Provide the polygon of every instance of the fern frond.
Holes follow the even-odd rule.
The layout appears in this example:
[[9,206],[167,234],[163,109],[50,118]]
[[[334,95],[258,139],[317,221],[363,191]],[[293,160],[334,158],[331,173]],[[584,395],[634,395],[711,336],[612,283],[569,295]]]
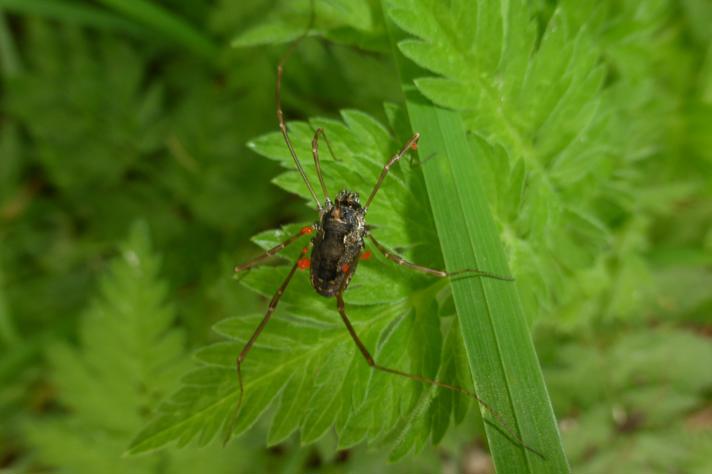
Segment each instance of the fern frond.
[[124,463],[119,462],[129,436],[140,426],[157,401],[174,385],[176,376],[186,368],[183,333],[173,328],[174,312],[166,302],[166,286],[158,277],[159,261],[150,247],[147,226],[136,225],[121,249],[119,256],[110,264],[107,274],[100,282],[100,295],[82,318],[79,349],[64,345],[53,346],[46,352],[52,368],[52,379],[57,387],[59,404],[72,415],[60,415],[51,421],[29,424],[26,431],[33,444],[38,446],[41,459],[47,464],[69,468],[74,472],[151,472],[157,465],[158,459],[134,459]]

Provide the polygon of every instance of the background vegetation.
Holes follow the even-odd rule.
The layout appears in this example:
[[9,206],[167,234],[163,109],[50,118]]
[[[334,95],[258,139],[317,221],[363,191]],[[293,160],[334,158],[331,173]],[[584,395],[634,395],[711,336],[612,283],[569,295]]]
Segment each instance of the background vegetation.
[[[0,472],[488,472],[489,459],[479,413],[463,399],[369,372],[339,324],[333,302],[313,294],[300,273],[245,369],[249,395],[236,429],[243,434],[222,448],[220,434],[236,400],[233,360],[287,270],[285,260],[252,272],[239,282],[232,279],[232,267],[314,219],[308,199],[277,132],[274,114],[275,67],[287,44],[306,30],[312,8],[309,1],[0,0],[0,441]],[[316,0],[314,25],[286,68],[284,99],[294,137],[309,173],[309,145],[314,128],[325,125],[338,160],[322,151],[331,192],[347,186],[366,195],[382,163],[410,134],[393,49],[420,66],[415,87],[436,104],[458,110],[530,325],[571,467],[576,472],[712,472],[712,343],[712,7],[704,0],[469,2]],[[360,333],[383,362],[470,386],[469,371],[447,284],[407,273],[380,258],[362,264],[346,300]],[[369,216],[383,242],[417,262],[440,266],[439,242],[420,168],[405,162],[395,171]],[[383,13],[411,38],[395,47]]]

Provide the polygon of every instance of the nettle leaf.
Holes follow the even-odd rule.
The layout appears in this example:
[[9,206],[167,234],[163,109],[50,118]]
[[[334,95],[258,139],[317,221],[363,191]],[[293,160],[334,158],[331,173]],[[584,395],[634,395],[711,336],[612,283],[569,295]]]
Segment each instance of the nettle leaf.
[[35,421],[26,426],[25,432],[35,446],[42,463],[69,469],[73,472],[153,472],[161,460],[154,458],[133,459],[121,463],[121,455],[130,436],[143,422],[150,409],[174,384],[175,376],[186,368],[183,333],[173,328],[174,312],[165,302],[166,287],[158,278],[159,261],[151,251],[146,226],[136,226],[100,284],[100,295],[83,317],[80,329],[80,348],[59,345],[49,348],[48,359],[53,367],[53,380],[57,387],[59,404],[70,412],[44,421]]
[[[273,415],[267,442],[279,443],[298,430],[303,444],[315,442],[333,427],[338,435],[340,448],[363,442],[392,444],[394,458],[423,447],[429,437],[438,442],[446,431],[452,417],[461,422],[468,405],[461,395],[448,393],[393,375],[371,370],[338,317],[335,299],[319,297],[312,289],[306,273],[297,273],[282,297],[278,309],[243,364],[245,396],[234,426],[234,436],[247,431],[267,410]],[[444,282],[405,270],[375,253],[373,259],[362,261],[345,296],[347,312],[359,336],[380,364],[463,386],[471,386],[455,318],[441,318],[437,302]],[[131,453],[145,452],[175,441],[181,446],[192,440],[203,445],[229,428],[239,394],[234,360],[263,317],[263,313],[231,317],[217,324],[214,329],[229,340],[206,347],[195,354],[200,366],[184,378],[182,388],[160,407],[158,417],[137,436],[130,448]],[[388,129],[366,114],[350,110],[342,112],[342,121],[326,119],[289,123],[290,135],[310,181],[318,186],[311,154],[311,140],[317,127],[325,128],[336,158],[332,157],[323,141],[320,148],[323,172],[331,194],[345,188],[367,196],[388,158],[403,145],[392,138]],[[436,242],[421,176],[404,161],[390,173],[369,211],[369,223],[378,239],[407,258],[425,265],[440,266],[440,256],[430,242]],[[273,132],[256,139],[248,145],[258,153],[281,163],[287,170],[274,180],[281,187],[311,201],[279,132]],[[270,298],[285,278],[289,267],[267,265],[252,270],[242,278],[243,285]],[[297,232],[305,222],[258,234],[253,240],[263,248],[271,247]],[[307,243],[307,239],[280,254],[291,265]]]

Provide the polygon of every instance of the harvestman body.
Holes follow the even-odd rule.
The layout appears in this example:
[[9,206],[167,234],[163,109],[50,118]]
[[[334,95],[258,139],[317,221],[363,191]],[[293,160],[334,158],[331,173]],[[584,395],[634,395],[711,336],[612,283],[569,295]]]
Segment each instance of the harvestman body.
[[[368,365],[374,369],[400,376],[423,383],[436,386],[464,394],[479,402],[498,422],[504,430],[523,447],[543,457],[539,452],[527,446],[503,418],[488,404],[468,390],[422,376],[379,365],[374,359],[355,331],[346,313],[343,295],[349,284],[360,259],[366,257],[370,252],[364,251],[366,237],[387,259],[412,270],[442,278],[463,275],[508,280],[512,279],[475,269],[468,269],[452,272],[428,268],[409,262],[387,249],[371,235],[366,224],[367,210],[391,168],[410,150],[415,150],[420,136],[417,132],[410,138],[398,153],[391,157],[382,170],[365,204],[361,205],[358,194],[347,190],[340,191],[332,202],[322,175],[318,151],[319,136],[323,135],[331,151],[328,140],[323,129],[317,129],[312,140],[312,152],[317,174],[324,196],[323,204],[318,198],[301,165],[290,139],[281,106],[281,86],[284,63],[296,45],[295,42],[279,63],[277,70],[276,97],[276,111],[280,129],[295,164],[317,207],[319,214],[319,222],[303,228],[296,234],[252,260],[235,267],[235,273],[250,269],[306,235],[313,235],[310,243],[312,256],[306,257],[310,247],[305,247],[271,300],[265,315],[237,358],[236,365],[240,393],[237,408],[238,413],[244,393],[241,365],[270,319],[288,285],[297,269],[310,270],[311,283],[316,292],[325,297],[335,297],[337,309],[345,326]],[[227,433],[228,439],[231,434],[231,428]]]

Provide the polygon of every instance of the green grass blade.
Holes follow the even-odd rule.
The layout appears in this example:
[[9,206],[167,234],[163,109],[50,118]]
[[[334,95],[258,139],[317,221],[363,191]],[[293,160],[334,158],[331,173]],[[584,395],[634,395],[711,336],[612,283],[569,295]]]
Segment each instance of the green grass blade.
[[[529,451],[523,450],[504,435],[496,425],[487,425],[487,434],[498,472],[560,473],[569,471],[557,427],[536,355],[530,337],[515,283],[484,279],[460,279],[452,282],[453,294],[468,357],[479,396],[492,405],[519,433],[524,443],[545,454],[545,461]],[[421,157],[435,153],[439,156],[424,165],[425,180],[447,268],[453,270],[464,268],[477,268],[504,275],[509,273],[495,224],[488,208],[461,120],[456,113],[440,109],[417,100],[410,96],[406,105],[414,128],[423,134]],[[487,419],[493,419],[487,412],[482,412]]]
[[211,62],[215,60],[218,49],[211,39],[195,29],[182,19],[163,8],[155,4],[142,0],[101,0],[101,3],[143,24],[186,47],[194,53]]
[[67,22],[109,30],[117,30],[132,33],[146,33],[145,29],[115,14],[93,6],[57,0],[0,0],[0,8],[15,14],[40,16],[61,21]]
[[[0,72],[3,77],[12,77],[21,72],[22,66],[13,37],[6,20],[4,13],[0,7]],[[4,171],[2,166],[0,171]],[[2,179],[7,179],[3,175]]]
[[[543,453],[544,458],[520,446],[517,440],[511,440],[495,421],[486,424],[486,432],[497,471],[503,473],[560,473],[569,471],[556,422],[527,326],[516,283],[483,278],[464,278],[452,282],[452,290],[470,366],[478,395],[489,404],[519,435],[525,444]],[[509,275],[505,254],[478,175],[478,156],[482,150],[471,150],[461,118],[458,113],[433,106],[413,86],[413,67],[397,51],[397,39],[392,38],[405,93],[408,114],[414,131],[420,132],[422,136],[419,146],[421,158],[434,156],[423,164],[426,185],[447,269],[451,271],[466,268],[476,268],[503,275]],[[483,410],[484,419],[493,420],[492,415]],[[392,37],[398,34],[391,25]]]
[[145,34],[151,30],[185,47],[197,55],[211,62],[215,61],[219,49],[210,38],[195,29],[181,18],[158,6],[143,0],[104,0],[100,2],[116,12],[113,12],[91,6],[55,0],[0,0],[0,8],[13,13],[44,16],[50,18],[105,29],[114,29],[136,34]]

